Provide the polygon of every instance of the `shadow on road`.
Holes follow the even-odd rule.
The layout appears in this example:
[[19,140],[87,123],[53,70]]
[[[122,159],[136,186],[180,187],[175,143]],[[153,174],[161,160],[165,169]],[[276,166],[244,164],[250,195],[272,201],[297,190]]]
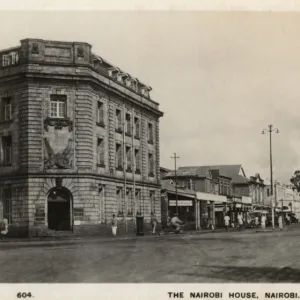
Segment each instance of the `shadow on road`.
[[230,266],[226,267],[214,266],[197,266],[202,271],[193,273],[190,272],[181,274],[183,275],[196,277],[199,276],[203,277],[204,272],[208,278],[222,279],[226,282],[245,282],[258,283],[262,282],[269,283],[300,283],[300,270],[288,267],[281,268],[269,267],[246,267]]

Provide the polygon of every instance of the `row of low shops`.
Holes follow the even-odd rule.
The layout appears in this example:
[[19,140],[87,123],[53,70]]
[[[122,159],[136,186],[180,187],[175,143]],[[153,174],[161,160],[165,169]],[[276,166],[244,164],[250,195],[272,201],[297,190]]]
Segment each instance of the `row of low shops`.
[[177,189],[177,202],[176,199],[176,190],[174,185],[168,182],[163,182],[162,187],[162,221],[163,225],[166,225],[168,221],[176,212],[178,206],[178,215],[181,220],[185,222],[187,228],[197,230],[206,228],[210,222],[217,227],[224,227],[224,218],[227,213],[230,216],[231,222],[236,223],[238,214],[242,214],[245,221],[252,208],[252,201],[251,197],[240,197],[242,198],[233,197],[229,198],[221,195],[194,191],[186,189]]

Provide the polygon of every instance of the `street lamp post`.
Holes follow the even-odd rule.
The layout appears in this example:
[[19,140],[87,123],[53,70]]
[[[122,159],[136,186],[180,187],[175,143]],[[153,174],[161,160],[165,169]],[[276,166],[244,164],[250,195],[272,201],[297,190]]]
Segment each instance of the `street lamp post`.
[[269,126],[268,124],[268,129],[263,129],[262,134],[265,134],[267,131],[269,134],[270,154],[270,169],[271,187],[271,192],[272,210],[272,225],[273,229],[275,226],[274,213],[274,209],[273,192],[273,170],[272,153],[272,133],[279,133],[279,131],[277,128],[273,128],[273,126],[271,123]]
[[177,173],[176,168],[177,168],[176,164],[176,160],[180,158],[177,155],[176,157],[176,153],[175,152],[173,157],[170,158],[174,159],[175,169],[175,186],[176,202],[176,213],[178,217],[178,200],[177,185]]

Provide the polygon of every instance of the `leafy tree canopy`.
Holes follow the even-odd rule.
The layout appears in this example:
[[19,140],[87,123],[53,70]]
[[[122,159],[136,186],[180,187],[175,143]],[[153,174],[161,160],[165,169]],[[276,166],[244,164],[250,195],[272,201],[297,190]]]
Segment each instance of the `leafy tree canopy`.
[[292,184],[294,189],[296,189],[299,193],[300,191],[300,170],[296,170],[298,171],[295,171],[293,176],[291,177],[290,181]]

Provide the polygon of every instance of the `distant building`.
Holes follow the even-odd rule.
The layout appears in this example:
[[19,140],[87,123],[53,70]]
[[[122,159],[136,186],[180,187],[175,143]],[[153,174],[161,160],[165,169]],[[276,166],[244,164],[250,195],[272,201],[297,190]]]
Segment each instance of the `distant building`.
[[112,214],[117,214],[119,222],[119,232],[134,230],[136,213],[140,212],[144,217],[145,225],[149,225],[150,213],[154,212],[160,218],[160,202],[161,192],[159,162],[159,119],[163,114],[159,109],[159,104],[151,99],[150,94],[151,88],[92,52],[91,45],[79,42],[64,42],[35,39],[24,39],[18,47],[0,51],[1,62],[0,73],[0,218],[7,217],[9,224],[9,233],[17,235],[55,235],[62,231],[70,233],[100,233],[106,231]]
[[286,212],[295,213],[300,219],[300,197],[299,192],[296,191],[291,185],[276,181],[275,180],[273,188],[273,198],[271,195],[271,187],[270,182],[266,182],[266,186],[264,194],[264,205],[270,207],[274,206],[275,210],[279,212],[283,211]]

